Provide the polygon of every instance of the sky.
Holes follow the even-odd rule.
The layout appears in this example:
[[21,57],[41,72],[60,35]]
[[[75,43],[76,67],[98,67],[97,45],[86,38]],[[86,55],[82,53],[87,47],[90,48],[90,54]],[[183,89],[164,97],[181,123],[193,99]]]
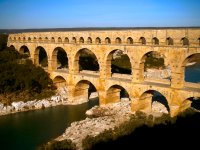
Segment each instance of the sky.
[[85,27],[175,27],[200,26],[200,0],[0,0],[0,29],[19,29],[42,28],[62,28]]

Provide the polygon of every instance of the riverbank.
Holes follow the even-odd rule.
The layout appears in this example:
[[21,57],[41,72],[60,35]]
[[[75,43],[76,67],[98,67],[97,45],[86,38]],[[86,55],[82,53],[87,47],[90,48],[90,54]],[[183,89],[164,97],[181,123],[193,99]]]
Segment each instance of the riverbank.
[[127,99],[120,102],[112,104],[108,104],[104,106],[96,106],[87,111],[86,113],[88,117],[84,120],[72,123],[65,131],[62,135],[58,137],[54,140],[41,147],[41,149],[55,149],[59,147],[61,148],[76,149],[80,150],[85,149],[89,149],[96,143],[103,141],[117,138],[127,134],[133,131],[137,127],[142,125],[148,122],[148,125],[152,125],[155,120],[163,115],[164,110],[162,104],[159,105],[158,102],[153,103],[153,109],[152,113],[147,114],[147,115],[141,112],[137,113],[131,111],[130,104],[131,102]]

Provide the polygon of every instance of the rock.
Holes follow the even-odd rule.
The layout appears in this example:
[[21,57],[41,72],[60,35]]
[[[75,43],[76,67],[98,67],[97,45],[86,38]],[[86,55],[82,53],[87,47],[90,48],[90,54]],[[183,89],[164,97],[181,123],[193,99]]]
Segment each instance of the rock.
[[3,110],[4,106],[4,104],[2,103],[0,103],[0,111]]

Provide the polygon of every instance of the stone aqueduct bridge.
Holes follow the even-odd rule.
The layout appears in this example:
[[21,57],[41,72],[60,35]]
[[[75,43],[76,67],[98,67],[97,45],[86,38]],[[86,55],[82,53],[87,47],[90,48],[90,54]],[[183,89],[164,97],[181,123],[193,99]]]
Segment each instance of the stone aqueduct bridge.
[[[39,32],[27,33],[9,34],[8,46],[13,46],[22,53],[28,50],[31,58],[37,66],[39,63],[39,57],[40,49],[42,48],[46,51],[48,60],[48,71],[54,82],[64,82],[67,87],[69,100],[76,102],[77,99],[88,100],[88,92],[89,84],[92,83],[95,87],[99,95],[99,99],[100,105],[120,101],[120,90],[124,89],[128,92],[131,103],[131,107],[133,111],[137,110],[150,111],[151,109],[152,98],[151,91],[159,91],[167,100],[170,115],[174,116],[179,112],[189,107],[191,103],[190,99],[196,97],[200,97],[200,84],[188,83],[184,81],[184,77],[185,67],[188,62],[194,61],[195,56],[199,57],[200,51],[200,28],[187,28],[173,29],[141,29],[119,30],[112,30],[76,31],[54,32]],[[164,57],[165,65],[171,68],[171,80],[145,79],[144,76],[144,64],[146,54],[153,51],[159,52]],[[117,50],[121,50],[129,56],[132,68],[132,72],[130,75],[118,74],[112,74],[111,69],[111,62],[113,53]],[[79,71],[79,57],[83,49],[87,49],[94,53],[98,61],[100,70],[96,72],[92,71]],[[68,58],[68,70],[64,70],[62,71],[57,69],[57,49],[58,47],[62,48],[66,53]]]

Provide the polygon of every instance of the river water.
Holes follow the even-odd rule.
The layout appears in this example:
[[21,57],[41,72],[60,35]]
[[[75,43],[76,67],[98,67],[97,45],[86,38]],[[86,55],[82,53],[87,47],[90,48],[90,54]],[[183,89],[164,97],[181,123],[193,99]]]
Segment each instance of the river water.
[[[43,144],[56,137],[62,134],[71,122],[81,120],[85,118],[85,112],[89,109],[95,105],[98,105],[98,100],[92,100],[87,103],[75,106],[72,105],[68,106],[58,106],[51,108],[46,108],[42,110],[35,110],[27,112],[24,112],[2,116],[0,118],[0,150],[32,150],[36,149],[39,145]],[[160,126],[150,129],[146,127],[141,128],[129,136],[121,138],[115,142],[111,142],[104,144],[98,145],[93,149],[105,149],[109,147],[112,148],[124,148],[131,149],[136,146],[140,146],[141,148],[147,144],[151,147],[155,149],[156,145],[152,146],[152,143],[159,142],[166,148],[166,144],[170,145],[169,142],[178,144],[175,142],[182,137],[185,137],[181,143],[188,143],[191,145],[195,145],[189,140],[191,140],[193,133],[200,135],[200,113],[195,117],[197,118],[192,118],[188,121],[179,121],[173,126],[168,126],[168,130],[165,126]],[[200,82],[200,64],[192,66],[186,68],[185,80],[189,82]],[[172,137],[168,139],[167,136],[171,136]],[[131,148],[127,147],[134,146]]]

